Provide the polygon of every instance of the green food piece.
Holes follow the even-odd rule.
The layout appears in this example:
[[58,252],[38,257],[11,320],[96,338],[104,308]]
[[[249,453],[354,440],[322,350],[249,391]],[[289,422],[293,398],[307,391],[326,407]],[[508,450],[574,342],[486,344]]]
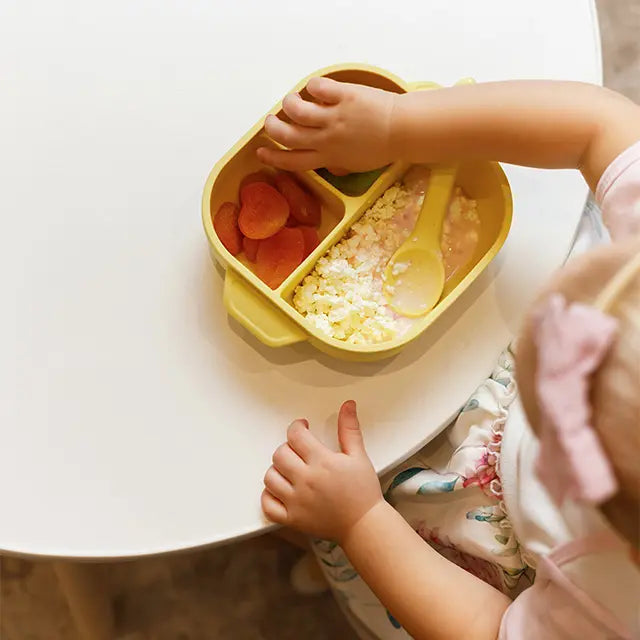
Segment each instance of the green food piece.
[[337,176],[333,174],[326,169],[322,168],[317,170],[318,174],[344,194],[350,196],[359,196],[365,193],[373,184],[382,173],[384,168],[374,170],[360,173],[352,173],[342,176]]

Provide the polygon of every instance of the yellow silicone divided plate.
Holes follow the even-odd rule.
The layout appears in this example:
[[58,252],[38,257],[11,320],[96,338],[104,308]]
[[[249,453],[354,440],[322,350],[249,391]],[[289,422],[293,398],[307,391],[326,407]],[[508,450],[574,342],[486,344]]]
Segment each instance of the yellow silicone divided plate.
[[[299,181],[317,196],[322,204],[321,242],[314,251],[276,290],[272,290],[254,274],[242,256],[234,257],[223,246],[213,228],[212,217],[224,201],[238,202],[239,183],[247,174],[263,169],[254,152],[260,146],[279,146],[266,136],[263,128],[264,117],[214,166],[205,184],[202,203],[202,219],[212,255],[225,269],[224,304],[229,314],[263,343],[272,347],[282,347],[307,340],[324,353],[343,359],[358,361],[375,360],[393,356],[422,333],[470,286],[496,255],[506,239],[510,227],[512,211],[511,192],[506,177],[498,163],[474,162],[459,165],[457,183],[468,196],[476,200],[481,221],[478,245],[470,263],[447,282],[441,299],[431,312],[418,319],[409,331],[395,340],[373,345],[352,345],[329,337],[311,325],[292,305],[293,291],[313,268],[317,260],[344,236],[352,225],[386,189],[403,176],[410,165],[399,163],[391,164],[362,196],[351,197],[342,193],[313,171],[296,174]],[[302,80],[292,91],[301,91],[312,76],[326,76],[342,81],[367,85],[399,93],[438,88],[438,84],[426,82],[408,84],[385,70],[367,65],[347,64],[322,69]],[[282,104],[278,103],[269,113],[281,114]]]

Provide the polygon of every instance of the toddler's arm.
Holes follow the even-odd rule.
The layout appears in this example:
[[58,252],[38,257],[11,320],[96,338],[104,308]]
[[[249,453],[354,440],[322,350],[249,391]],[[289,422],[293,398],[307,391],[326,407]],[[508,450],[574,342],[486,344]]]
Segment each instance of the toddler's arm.
[[503,594],[447,559],[429,546],[388,503],[380,502],[355,524],[340,543],[351,563],[368,585],[415,640],[495,640],[498,636],[502,618],[511,601]]
[[598,86],[575,82],[549,81],[506,81],[415,92],[399,95],[363,86],[337,82],[326,78],[313,78],[306,87],[315,102],[304,100],[296,94],[285,97],[282,107],[292,122],[285,122],[269,115],[265,124],[267,134],[291,150],[260,149],[259,153],[264,162],[286,169],[301,170],[326,166],[358,171],[376,168],[398,159],[414,162],[445,162],[451,160],[485,159],[546,168],[579,168],[593,190],[603,171],[618,154],[640,138],[640,107],[622,96]]
[[530,81],[513,81],[455,87],[445,91],[431,91],[429,96],[412,93],[399,97],[394,121],[393,143],[401,156],[411,161],[467,159],[490,159],[522,165],[546,168],[579,168],[593,190],[604,170],[619,153],[640,138],[640,107],[618,94],[598,86],[574,82]]
[[272,467],[266,473],[262,504],[265,514],[275,522],[295,528],[318,537],[336,540],[343,548],[352,564],[372,590],[416,640],[495,640],[504,613],[510,602],[506,596],[444,558],[421,539],[395,510],[383,500],[378,479],[366,453],[354,403],[345,403],[339,413],[338,430],[341,452],[330,451],[313,436],[304,421],[295,421],[288,430],[287,442],[274,452]]

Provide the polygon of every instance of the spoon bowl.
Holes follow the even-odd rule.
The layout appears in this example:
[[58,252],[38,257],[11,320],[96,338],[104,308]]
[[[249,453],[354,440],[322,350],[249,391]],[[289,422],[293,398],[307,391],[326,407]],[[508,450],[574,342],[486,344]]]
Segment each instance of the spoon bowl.
[[440,247],[440,240],[442,225],[456,180],[457,167],[449,166],[439,166],[432,169],[419,216],[413,231],[388,262],[384,276],[384,291],[389,305],[396,313],[408,317],[419,317],[427,313],[436,305],[442,294],[445,283],[445,272]]
[[408,249],[398,256],[392,268],[393,272],[392,276],[393,282],[386,287],[390,305],[396,312],[408,317],[421,317],[436,305],[442,294],[445,282],[445,272],[441,256],[436,252],[417,247]]

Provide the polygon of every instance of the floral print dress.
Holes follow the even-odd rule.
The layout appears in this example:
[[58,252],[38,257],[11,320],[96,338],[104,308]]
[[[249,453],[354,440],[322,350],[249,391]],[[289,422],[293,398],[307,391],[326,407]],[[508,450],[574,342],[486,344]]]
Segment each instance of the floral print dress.
[[[382,479],[384,496],[426,542],[445,557],[513,598],[533,582],[533,572],[525,562],[505,509],[500,478],[500,454],[503,430],[508,418],[508,408],[517,395],[512,356],[507,350],[501,357],[491,376],[476,390],[452,425],[416,455]],[[349,563],[339,546],[329,541],[316,540],[312,546],[341,605],[377,638],[410,638],[400,625],[382,605]]]

